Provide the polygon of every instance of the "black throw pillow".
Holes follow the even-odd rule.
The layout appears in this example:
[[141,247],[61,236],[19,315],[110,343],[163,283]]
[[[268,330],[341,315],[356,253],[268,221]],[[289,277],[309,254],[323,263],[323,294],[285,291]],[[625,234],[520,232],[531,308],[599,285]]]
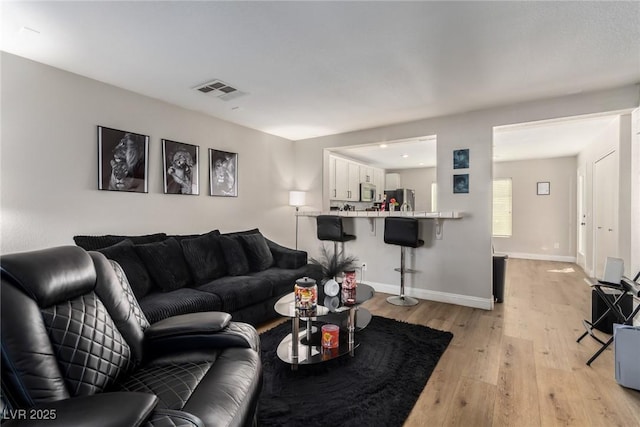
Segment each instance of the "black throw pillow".
[[135,296],[139,299],[143,297],[149,293],[152,287],[152,281],[144,263],[138,255],[131,240],[125,239],[117,244],[97,250],[109,259],[117,262],[123,270]]
[[159,288],[166,292],[188,286],[192,284],[189,268],[184,258],[181,246],[174,237],[163,240],[165,241],[139,245],[135,245],[135,249],[147,268],[152,279]]
[[227,275],[224,255],[220,247],[218,232],[211,232],[195,238],[181,240],[181,244],[185,259],[190,268],[192,274],[197,285],[205,284],[213,280]]
[[221,235],[219,238],[221,248],[223,252],[228,274],[230,276],[237,276],[246,274],[250,272],[248,260],[239,237],[240,236],[229,236]]
[[186,239],[192,239],[210,234],[215,235],[220,235],[219,229],[218,231],[217,229],[204,234],[177,235],[167,235],[167,239],[172,237],[176,239],[179,243]]
[[253,234],[239,235],[244,245],[245,253],[246,253],[251,271],[263,271],[270,267],[274,264],[274,259],[265,239],[262,234],[258,233],[259,234]]
[[168,236],[164,233],[157,233],[153,234],[132,236],[112,235],[92,236],[79,235],[72,237],[76,245],[88,251],[92,251],[108,247],[116,244],[124,240],[130,240],[134,244],[143,244],[161,241],[165,240]]

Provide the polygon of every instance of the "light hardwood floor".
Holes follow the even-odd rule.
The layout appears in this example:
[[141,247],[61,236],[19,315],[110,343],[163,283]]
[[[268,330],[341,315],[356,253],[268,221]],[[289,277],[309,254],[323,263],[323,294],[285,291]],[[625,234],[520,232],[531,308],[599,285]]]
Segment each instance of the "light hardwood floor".
[[[385,302],[386,294],[378,294],[365,305],[373,314],[452,332],[455,336],[438,364],[406,422],[405,427],[426,426],[640,426],[640,392],[622,387],[615,382],[613,350],[611,345],[589,368],[585,363],[600,345],[587,336],[578,344],[576,338],[583,333],[582,319],[591,317],[591,293],[581,269],[574,264],[532,260],[508,259],[504,304],[496,304],[494,311],[489,311],[427,301],[413,307],[396,307]],[[572,273],[550,271],[574,268]],[[270,328],[271,324],[260,327],[260,331]]]

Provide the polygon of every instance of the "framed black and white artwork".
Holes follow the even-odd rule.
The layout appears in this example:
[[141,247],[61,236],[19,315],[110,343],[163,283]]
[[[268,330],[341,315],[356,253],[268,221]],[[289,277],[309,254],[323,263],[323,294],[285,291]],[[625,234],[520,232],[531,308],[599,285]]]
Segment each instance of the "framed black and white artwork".
[[469,174],[458,174],[453,176],[453,193],[469,193]]
[[453,151],[453,169],[464,169],[469,168],[469,149],[461,149]]
[[163,170],[164,194],[176,194],[199,195],[199,146],[163,139],[162,140]]
[[214,149],[209,149],[210,185],[210,195],[214,196],[237,197],[238,193],[237,173],[238,163],[238,154]]
[[98,186],[100,190],[148,193],[148,160],[149,136],[127,131],[98,126]]

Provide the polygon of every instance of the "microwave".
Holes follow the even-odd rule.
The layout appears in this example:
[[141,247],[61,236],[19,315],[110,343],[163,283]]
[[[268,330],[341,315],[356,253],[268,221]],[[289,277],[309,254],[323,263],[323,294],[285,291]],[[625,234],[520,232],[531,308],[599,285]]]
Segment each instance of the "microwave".
[[360,186],[360,201],[363,202],[372,202],[376,200],[376,187],[374,184],[366,183],[361,183]]

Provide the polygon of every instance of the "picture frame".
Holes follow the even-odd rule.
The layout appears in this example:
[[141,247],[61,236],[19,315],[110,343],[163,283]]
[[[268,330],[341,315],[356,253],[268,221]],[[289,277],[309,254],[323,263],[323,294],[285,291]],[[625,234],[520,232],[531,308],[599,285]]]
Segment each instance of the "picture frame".
[[238,154],[221,150],[209,149],[209,161],[210,193],[211,196],[232,197],[237,197],[238,193],[238,182],[237,178],[238,164]]
[[98,189],[103,190],[144,193],[148,193],[148,162],[149,136],[129,131],[115,129],[97,125],[98,153]]
[[199,146],[170,140],[166,139],[162,139],[163,179],[164,194],[174,194],[199,195]]
[[453,194],[464,193],[469,193],[469,174],[454,174],[453,177]]
[[550,182],[537,182],[537,195],[550,195]]
[[465,169],[469,168],[469,159],[470,149],[459,149],[453,151],[453,169]]

